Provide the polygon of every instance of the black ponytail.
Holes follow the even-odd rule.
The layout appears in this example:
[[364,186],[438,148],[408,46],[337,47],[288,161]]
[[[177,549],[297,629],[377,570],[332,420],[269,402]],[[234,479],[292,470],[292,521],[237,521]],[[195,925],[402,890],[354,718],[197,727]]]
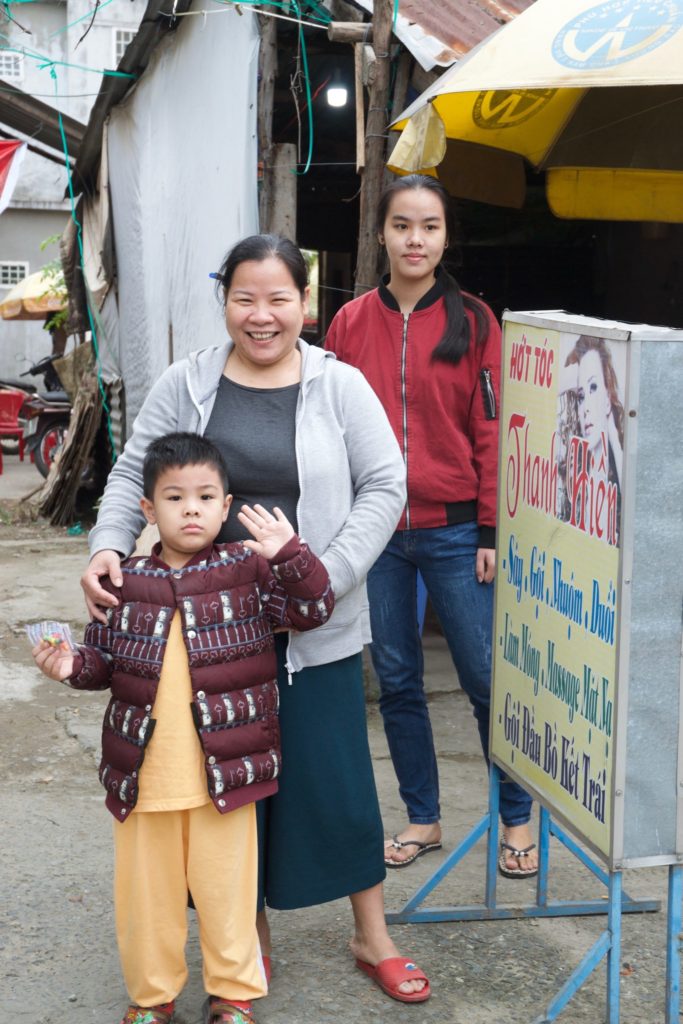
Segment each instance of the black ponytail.
[[[482,303],[470,296],[464,296],[457,282],[442,264],[439,277],[444,286],[444,299],[446,315],[446,327],[443,335],[433,350],[431,360],[457,364],[468,349],[472,339],[469,319],[465,310],[471,311],[474,316],[474,344],[482,344],[488,333],[488,316]],[[392,180],[384,189],[379,200],[377,212],[377,230],[381,236],[393,196],[402,191],[410,189],[422,189],[435,193],[442,203],[448,242],[453,243],[456,227],[449,194],[437,178],[425,175],[412,174]]]
[[446,316],[446,326],[444,333],[432,352],[430,360],[445,362],[456,365],[466,353],[472,340],[471,326],[466,310],[471,311],[474,317],[474,344],[481,344],[486,338],[488,331],[488,317],[483,304],[473,297],[463,294],[457,282],[442,266],[440,277],[444,287],[444,300]]

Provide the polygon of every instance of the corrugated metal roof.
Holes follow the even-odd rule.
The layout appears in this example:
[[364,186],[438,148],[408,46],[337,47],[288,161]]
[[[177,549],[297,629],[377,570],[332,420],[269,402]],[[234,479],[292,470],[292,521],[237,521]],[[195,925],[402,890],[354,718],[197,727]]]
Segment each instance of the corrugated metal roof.
[[399,13],[431,35],[440,40],[459,58],[503,25],[531,6],[534,0],[400,0]]
[[[430,70],[435,66],[448,67],[505,24],[531,6],[534,0],[399,0],[399,16],[396,27],[396,34],[425,70]],[[355,0],[359,5],[371,14],[373,13],[373,0]]]

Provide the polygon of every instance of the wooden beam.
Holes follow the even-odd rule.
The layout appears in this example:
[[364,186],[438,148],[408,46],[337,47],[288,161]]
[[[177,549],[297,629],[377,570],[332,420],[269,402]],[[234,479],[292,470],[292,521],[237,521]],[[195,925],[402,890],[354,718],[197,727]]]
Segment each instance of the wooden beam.
[[264,186],[268,199],[264,209],[261,227],[262,232],[279,234],[296,241],[297,215],[297,147],[294,143],[274,144],[271,149],[271,163],[264,166]]
[[259,17],[261,36],[259,58],[258,129],[259,157],[263,170],[259,203],[259,218],[261,231],[268,231],[268,222],[273,203],[272,193],[273,177],[266,169],[273,164],[272,137],[275,82],[278,68],[277,45],[277,21],[269,17]]
[[363,43],[372,41],[372,23],[345,22],[332,22],[328,25],[327,32],[329,41],[351,43]]
[[373,47],[364,43],[362,46],[362,78],[363,84],[366,88],[370,89],[374,83],[376,75],[377,63]]
[[389,96],[390,68],[390,51],[394,0],[375,0],[373,21],[376,68],[375,81],[370,85],[365,148],[365,166],[362,177],[360,207],[359,239],[355,283],[355,294],[359,295],[376,286],[379,248],[376,229],[376,219],[377,207],[384,180],[387,128],[389,119],[387,111]]
[[360,174],[365,164],[365,123],[364,100],[364,91],[362,78],[363,64],[363,43],[355,43],[354,48],[354,70],[355,92],[356,136],[356,172]]

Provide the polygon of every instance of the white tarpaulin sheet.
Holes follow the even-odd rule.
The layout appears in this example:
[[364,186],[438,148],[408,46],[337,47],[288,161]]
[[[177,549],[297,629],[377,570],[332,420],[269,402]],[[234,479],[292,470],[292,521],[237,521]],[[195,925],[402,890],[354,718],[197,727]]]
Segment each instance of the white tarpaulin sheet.
[[150,388],[170,362],[191,351],[225,341],[225,331],[210,272],[217,270],[227,249],[240,238],[258,231],[256,108],[258,34],[256,18],[232,11],[209,19],[186,17],[175,34],[160,43],[137,87],[111,112],[108,136],[109,179],[118,277],[119,363],[125,386],[128,431]]

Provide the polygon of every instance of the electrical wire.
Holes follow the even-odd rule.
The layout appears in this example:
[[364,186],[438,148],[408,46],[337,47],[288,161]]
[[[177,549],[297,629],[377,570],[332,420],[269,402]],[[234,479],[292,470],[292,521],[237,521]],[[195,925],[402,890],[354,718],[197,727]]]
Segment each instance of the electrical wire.
[[[314,134],[310,77],[308,62],[307,51],[303,29],[303,25],[299,23],[298,29],[305,85],[306,98],[308,110],[309,146],[306,164],[302,172],[297,170],[293,172],[298,176],[302,176],[308,173],[311,164],[313,148]],[[300,19],[301,13],[298,0],[290,0],[295,12]]]

